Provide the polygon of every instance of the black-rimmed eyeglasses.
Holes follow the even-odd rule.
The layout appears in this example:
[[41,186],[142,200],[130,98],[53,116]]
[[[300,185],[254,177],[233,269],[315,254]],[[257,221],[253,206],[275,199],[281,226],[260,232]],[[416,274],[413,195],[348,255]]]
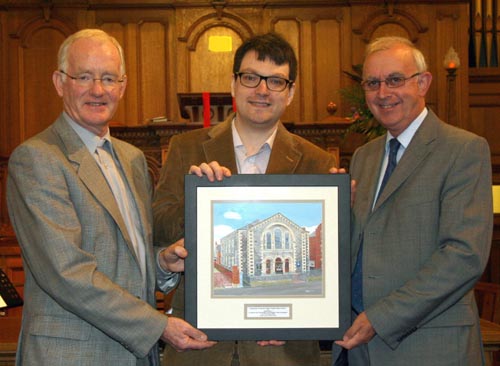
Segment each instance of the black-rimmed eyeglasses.
[[100,81],[104,88],[115,88],[118,84],[123,82],[125,77],[124,75],[120,78],[113,76],[107,76],[100,78],[93,78],[90,74],[86,73],[76,76],[71,75],[66,72],[62,70],[58,70],[60,72],[76,82],[79,85],[83,87],[89,87],[93,85],[95,81]]
[[388,88],[397,88],[403,86],[407,80],[411,79],[422,74],[418,72],[408,77],[400,76],[392,76],[388,77],[384,80],[374,79],[368,79],[361,82],[362,88],[366,91],[376,91],[380,89],[381,83],[385,83]]
[[250,88],[257,88],[260,84],[262,80],[265,80],[267,88],[272,91],[280,92],[286,89],[287,85],[293,84],[293,80],[290,80],[283,78],[275,76],[264,76],[254,73],[238,72],[234,74],[236,78],[239,77],[241,85]]

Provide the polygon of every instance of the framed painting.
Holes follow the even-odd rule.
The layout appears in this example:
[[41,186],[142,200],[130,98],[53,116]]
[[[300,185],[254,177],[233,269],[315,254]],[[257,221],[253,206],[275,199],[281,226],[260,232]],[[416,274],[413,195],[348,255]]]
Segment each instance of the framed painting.
[[310,175],[244,175],[233,176],[217,182],[210,182],[204,177],[185,175],[185,210],[186,214],[185,245],[189,253],[185,263],[185,320],[204,332],[213,340],[277,340],[340,339],[350,323],[350,177],[346,174]]

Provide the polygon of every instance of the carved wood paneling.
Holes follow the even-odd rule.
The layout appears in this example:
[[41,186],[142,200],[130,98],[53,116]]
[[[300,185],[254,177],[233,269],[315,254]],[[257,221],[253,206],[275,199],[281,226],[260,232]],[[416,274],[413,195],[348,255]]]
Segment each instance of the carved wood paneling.
[[[61,103],[54,91],[50,78],[55,62],[56,52],[62,40],[70,31],[87,27],[100,27],[115,36],[124,46],[128,70],[128,87],[114,120],[127,126],[144,125],[153,117],[165,116],[170,120],[181,121],[176,95],[180,92],[228,92],[230,88],[232,60],[236,47],[246,38],[253,34],[273,30],[282,33],[295,48],[299,61],[299,75],[295,98],[283,117],[284,122],[321,121],[326,114],[326,105],[331,101],[336,103],[342,116],[350,113],[350,108],[341,99],[338,90],[351,84],[351,80],[342,73],[351,70],[352,65],[361,63],[365,44],[373,37],[388,34],[404,34],[417,41],[429,59],[434,77],[434,83],[429,94],[429,103],[441,115],[445,114],[442,95],[436,91],[443,87],[446,76],[441,66],[441,60],[450,45],[443,43],[463,42],[454,47],[459,50],[466,50],[467,30],[466,0],[438,2],[414,1],[296,1],[274,0],[260,1],[234,0],[201,2],[192,0],[176,1],[140,1],[126,0],[103,3],[98,1],[76,2],[21,0],[4,5],[9,14],[2,36],[8,38],[8,45],[1,45],[12,58],[3,74],[9,77],[8,83],[12,85],[2,103],[11,109],[12,128],[5,127],[7,146],[1,147],[3,154],[9,154],[18,143],[50,124],[59,111]],[[216,54],[206,50],[209,35],[230,35],[233,40],[233,50],[225,54]],[[468,108],[461,83],[467,73],[465,69],[457,77],[457,105],[461,108]],[[467,116],[467,111],[461,111],[458,116]]]
[[8,164],[8,157],[0,156],[0,237],[7,236],[14,236],[13,232],[8,215],[6,199],[7,172]]
[[[150,173],[154,183],[157,183],[160,170],[169,146],[169,142],[172,136],[199,128],[203,127],[202,123],[162,123],[131,127],[119,126],[112,126],[111,133],[113,136],[128,142],[138,147],[145,153],[148,163]],[[344,136],[351,123],[346,120],[339,119],[335,122],[317,123],[298,123],[288,122],[284,123],[285,127],[291,132],[296,134],[308,140],[326,150],[340,150],[341,167],[348,168],[351,156],[355,148],[360,145],[360,140],[345,139]]]

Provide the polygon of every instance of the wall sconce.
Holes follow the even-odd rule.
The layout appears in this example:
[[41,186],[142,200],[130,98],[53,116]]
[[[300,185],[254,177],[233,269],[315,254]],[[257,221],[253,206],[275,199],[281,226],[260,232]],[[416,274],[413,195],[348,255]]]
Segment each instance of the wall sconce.
[[460,61],[459,57],[457,53],[454,49],[453,47],[450,47],[445,56],[443,64],[444,68],[448,70],[455,70],[459,68],[460,66]]
[[447,122],[452,124],[456,124],[458,120],[457,117],[456,94],[456,74],[457,70],[460,66],[460,60],[457,53],[452,46],[450,47],[445,56],[443,63],[443,65],[447,72],[446,81],[447,79],[447,106],[446,104],[447,112]]

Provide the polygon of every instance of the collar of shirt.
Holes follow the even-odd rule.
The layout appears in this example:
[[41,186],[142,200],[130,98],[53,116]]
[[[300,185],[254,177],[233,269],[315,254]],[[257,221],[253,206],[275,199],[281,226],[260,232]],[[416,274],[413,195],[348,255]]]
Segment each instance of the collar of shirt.
[[[89,131],[81,126],[73,120],[69,116],[66,112],[63,112],[64,116],[68,123],[73,129],[81,139],[91,154],[94,155],[96,148],[102,146],[105,140],[109,141],[110,146],[112,146],[111,138],[109,129],[104,137],[100,137]],[[111,147],[112,154],[114,155],[114,151]]]
[[[422,112],[419,115],[397,138],[401,145],[398,151],[397,158],[398,163],[400,159],[410,143],[416,132],[423,122],[428,113],[428,109],[424,108]],[[388,131],[386,139],[385,152],[385,156],[387,157],[389,153],[389,142],[393,137]]]
[[[400,146],[397,152],[396,159],[398,163],[406,149],[410,143],[413,137],[427,115],[429,111],[425,107],[419,115],[397,138],[401,145]],[[388,131],[386,138],[385,148],[385,152],[383,160],[381,169],[379,174],[379,178],[375,197],[378,197],[380,188],[383,178],[384,173],[386,169],[388,162],[389,148],[389,141],[394,137]],[[375,205],[376,200],[373,201],[372,210]]]
[[277,132],[277,126],[267,140],[262,145],[257,153],[251,156],[247,156],[247,151],[235,126],[235,121],[233,118],[232,125],[232,132],[235,155],[239,174],[252,173],[258,173],[263,174],[267,168],[271,151]]
[[[242,146],[244,146],[240,136],[235,126],[235,118],[233,118],[231,128],[232,128],[232,132],[234,147],[235,148]],[[276,125],[273,132],[261,147],[267,144],[272,150],[272,148],[277,132],[277,125],[278,127],[277,123]]]

